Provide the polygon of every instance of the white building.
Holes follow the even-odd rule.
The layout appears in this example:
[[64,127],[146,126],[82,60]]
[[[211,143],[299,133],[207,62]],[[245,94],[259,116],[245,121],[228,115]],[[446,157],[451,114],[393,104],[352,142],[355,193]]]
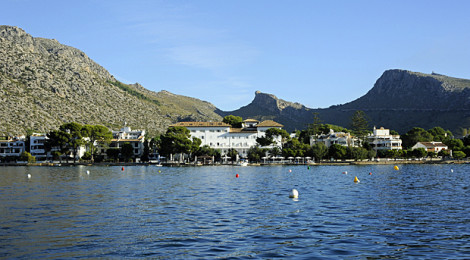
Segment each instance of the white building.
[[[276,128],[280,129],[284,126],[271,120],[267,120],[262,122],[252,119],[248,119],[243,122],[242,128],[233,128],[228,124],[221,122],[181,122],[171,125],[171,127],[180,126],[186,127],[190,132],[191,138],[194,137],[201,139],[201,146],[207,145],[212,148],[220,151],[223,156],[228,153],[229,149],[235,149],[242,158],[246,158],[249,149],[257,144],[256,139],[265,136],[265,132],[270,128]],[[280,144],[280,140],[275,140],[279,146]],[[272,148],[272,146],[264,148]]]
[[391,135],[389,129],[384,129],[382,126],[379,130],[374,126],[372,135],[371,133],[366,137],[368,142],[372,145],[374,150],[401,150],[402,148],[402,140],[400,139],[400,135]]
[[[145,130],[132,130],[129,126],[125,126],[118,131],[112,131],[113,138],[110,143],[109,148],[121,148],[124,143],[130,143],[134,149],[134,158],[140,158],[143,153],[144,148],[145,134]],[[104,153],[104,149],[102,149],[101,152]]]
[[0,157],[15,156],[20,156],[25,150],[25,139],[24,135],[19,137],[2,137],[0,140]]
[[429,152],[433,152],[438,153],[443,150],[448,150],[448,146],[444,144],[441,142],[417,142],[411,149],[413,150],[419,148],[424,148],[425,150]]
[[317,143],[323,143],[328,147],[329,147],[334,144],[337,144],[348,147],[357,147],[358,142],[360,141],[356,138],[351,136],[350,133],[340,132],[336,132],[332,129],[329,130],[331,131],[327,134],[323,134],[318,136],[310,136],[310,145],[313,145]]
[[40,161],[48,159],[47,158],[47,156],[45,146],[46,140],[48,139],[46,134],[44,133],[33,133],[30,137],[30,151],[31,155],[36,157],[36,161]]

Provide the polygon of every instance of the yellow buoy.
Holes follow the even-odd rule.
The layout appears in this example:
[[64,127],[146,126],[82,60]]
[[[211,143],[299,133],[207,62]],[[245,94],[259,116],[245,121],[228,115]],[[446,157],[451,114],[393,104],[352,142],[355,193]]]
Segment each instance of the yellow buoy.
[[399,169],[399,167],[398,166],[394,166],[394,169],[398,171]]
[[359,183],[361,181],[356,177],[358,176],[355,176],[354,181],[355,183]]

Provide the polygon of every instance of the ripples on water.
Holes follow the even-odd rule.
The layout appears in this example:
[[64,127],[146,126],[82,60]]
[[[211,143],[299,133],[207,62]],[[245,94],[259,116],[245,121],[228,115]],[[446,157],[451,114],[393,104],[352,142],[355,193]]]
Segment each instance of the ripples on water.
[[[465,165],[402,165],[399,172],[391,166],[316,166],[309,169],[305,166],[287,167],[214,167],[171,168],[148,166],[126,167],[124,172],[119,167],[0,167],[0,258],[73,258],[77,257],[128,258],[280,258],[331,259],[346,258],[395,259],[418,258],[470,258],[470,206],[468,172],[470,167]],[[298,200],[289,199],[288,194],[293,187],[301,193]],[[362,181],[358,184],[353,183],[354,175]]]

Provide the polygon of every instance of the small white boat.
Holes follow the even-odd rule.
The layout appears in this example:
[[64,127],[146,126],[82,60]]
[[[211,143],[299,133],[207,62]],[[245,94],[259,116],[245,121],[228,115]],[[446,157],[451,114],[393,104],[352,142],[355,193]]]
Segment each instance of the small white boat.
[[248,166],[248,162],[244,161],[241,161],[236,164],[238,166]]

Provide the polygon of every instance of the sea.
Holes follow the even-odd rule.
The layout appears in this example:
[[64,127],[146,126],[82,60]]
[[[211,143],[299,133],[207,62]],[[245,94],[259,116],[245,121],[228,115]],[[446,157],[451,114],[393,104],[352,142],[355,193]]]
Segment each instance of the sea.
[[[88,166],[56,167],[34,166],[0,167],[0,259],[64,259],[87,258],[122,259],[304,259],[470,259],[470,165],[397,165],[335,166],[210,166],[188,167],[126,166]],[[289,197],[294,188],[299,192],[298,198]]]

